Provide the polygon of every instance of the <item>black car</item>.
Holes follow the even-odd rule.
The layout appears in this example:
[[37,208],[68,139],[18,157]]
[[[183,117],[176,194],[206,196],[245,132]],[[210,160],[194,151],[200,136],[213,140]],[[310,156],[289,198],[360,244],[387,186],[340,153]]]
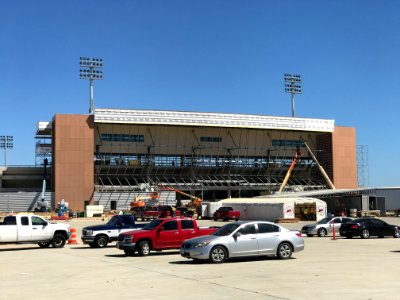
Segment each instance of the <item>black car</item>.
[[339,230],[341,236],[346,236],[347,238],[351,238],[354,236],[359,236],[364,239],[366,239],[372,236],[384,237],[385,236],[392,236],[395,238],[400,238],[400,228],[395,225],[391,225],[379,219],[373,218],[359,218],[352,221],[342,224]]
[[189,217],[193,217],[194,213],[194,212],[185,207],[177,207],[176,210],[176,212],[179,211],[179,215],[182,216]]
[[133,215],[135,219],[136,220],[137,220],[142,217],[143,212],[145,209],[145,207],[141,206],[143,207],[132,207],[131,210],[131,215]]

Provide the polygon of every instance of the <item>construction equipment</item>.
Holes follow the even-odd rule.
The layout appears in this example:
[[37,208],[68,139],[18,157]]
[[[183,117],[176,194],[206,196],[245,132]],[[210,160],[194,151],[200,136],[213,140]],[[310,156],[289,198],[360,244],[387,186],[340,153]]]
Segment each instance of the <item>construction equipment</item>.
[[186,193],[180,190],[175,189],[171,187],[165,187],[167,190],[176,192],[176,193],[189,197],[191,200],[189,204],[188,203],[188,207],[194,208],[194,209],[198,208],[201,204],[203,200],[200,198]]
[[[161,195],[157,192],[151,192],[150,194],[143,196],[136,196],[132,202],[131,201],[130,206],[131,208],[138,207],[143,207],[147,205],[146,201],[147,202],[151,202],[149,201],[157,202],[160,196]],[[153,202],[152,204],[154,204]]]
[[47,209],[47,204],[45,201],[46,183],[47,170],[48,160],[49,159],[45,158],[43,163],[44,165],[42,182],[42,186],[41,201],[37,203],[38,209],[36,209],[44,213]]
[[302,154],[300,151],[300,147],[297,147],[295,155],[293,158],[292,162],[288,170],[283,182],[282,183],[278,191],[278,193],[281,193],[286,185],[288,181],[292,171],[297,161],[300,157]]
[[[305,141],[303,141],[303,143],[309,152],[311,156],[315,162],[319,170],[326,181],[329,188],[334,190],[336,189],[329,177],[326,173],[322,166],[319,163],[317,159]],[[278,193],[281,193],[286,185],[288,181],[292,171],[296,163],[302,154],[300,151],[300,147],[297,147],[295,156],[294,156],[291,164],[285,177],[285,178],[280,187]]]
[[329,177],[326,173],[322,166],[321,166],[313,153],[306,142],[304,140],[303,142],[304,144],[308,150],[310,154],[316,163],[321,173],[325,179],[327,183],[330,188],[331,189],[335,190],[336,189]]

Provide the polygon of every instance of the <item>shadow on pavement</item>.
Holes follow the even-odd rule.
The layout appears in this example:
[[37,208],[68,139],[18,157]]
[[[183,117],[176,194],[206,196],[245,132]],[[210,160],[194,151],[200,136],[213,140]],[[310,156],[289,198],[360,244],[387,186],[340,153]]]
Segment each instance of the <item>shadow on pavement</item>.
[[164,252],[158,251],[160,252],[153,251],[155,252],[149,252],[151,253],[147,256],[139,256],[136,252],[135,255],[131,256],[123,254],[116,254],[104,255],[107,257],[117,257],[115,258],[124,257],[139,257],[143,259],[146,257],[164,256],[175,255],[179,254],[179,251],[172,251]]
[[94,251],[102,249],[112,248],[116,248],[115,246],[111,245],[106,247],[101,248],[97,248],[93,247],[93,248],[89,246],[71,246],[70,249],[77,250],[84,250],[88,249]]
[[[237,263],[254,262],[263,261],[278,261],[293,260],[297,258],[293,257],[289,258],[291,259],[280,259],[276,257],[264,256],[260,256],[258,257],[237,258],[235,258],[227,259],[224,263],[224,264]],[[188,264],[214,264],[207,260],[197,260],[187,259],[189,260],[176,261],[168,262],[171,264],[183,264],[181,265]]]
[[21,248],[12,248],[0,249],[0,252],[15,251],[24,251],[35,250],[46,249],[53,248],[51,247],[47,248],[33,247],[21,247],[23,248],[19,247]]

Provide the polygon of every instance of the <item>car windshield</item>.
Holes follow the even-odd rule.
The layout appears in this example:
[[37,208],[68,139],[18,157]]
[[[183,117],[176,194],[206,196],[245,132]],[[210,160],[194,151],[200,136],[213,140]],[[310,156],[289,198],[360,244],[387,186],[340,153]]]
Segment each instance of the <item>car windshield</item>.
[[239,223],[231,223],[223,226],[213,233],[212,234],[212,235],[219,236],[225,236],[229,235],[237,229],[241,224]]
[[152,221],[141,229],[146,230],[152,230],[156,228],[159,224],[163,222],[163,220],[157,219]]
[[112,226],[116,226],[121,225],[121,221],[119,217],[118,216],[114,216],[108,221],[107,225]]
[[317,222],[317,224],[325,224],[329,222],[329,221],[333,219],[331,217],[327,217],[325,218],[324,218]]

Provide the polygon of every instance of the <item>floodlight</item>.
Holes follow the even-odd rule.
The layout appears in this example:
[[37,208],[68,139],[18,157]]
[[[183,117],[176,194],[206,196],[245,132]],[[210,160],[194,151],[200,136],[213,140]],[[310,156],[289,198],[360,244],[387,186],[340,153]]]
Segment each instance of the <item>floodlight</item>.
[[1,136],[0,137],[0,149],[4,149],[4,161],[6,168],[7,166],[7,157],[6,152],[7,154],[7,149],[13,149],[13,139],[14,137],[10,135],[3,135]]
[[301,75],[295,74],[290,74],[286,73],[284,74],[285,88],[285,92],[291,94],[292,104],[292,117],[296,116],[295,115],[294,104],[294,94],[301,94],[302,92],[302,88],[300,84],[301,84],[302,80]]
[[101,68],[103,68],[103,59],[99,58],[80,57],[80,67],[81,65],[80,74],[80,79],[89,79],[90,85],[90,106],[89,113],[92,114],[94,113],[94,109],[93,88],[93,80],[102,80],[103,78],[103,71],[99,70],[96,69]]

